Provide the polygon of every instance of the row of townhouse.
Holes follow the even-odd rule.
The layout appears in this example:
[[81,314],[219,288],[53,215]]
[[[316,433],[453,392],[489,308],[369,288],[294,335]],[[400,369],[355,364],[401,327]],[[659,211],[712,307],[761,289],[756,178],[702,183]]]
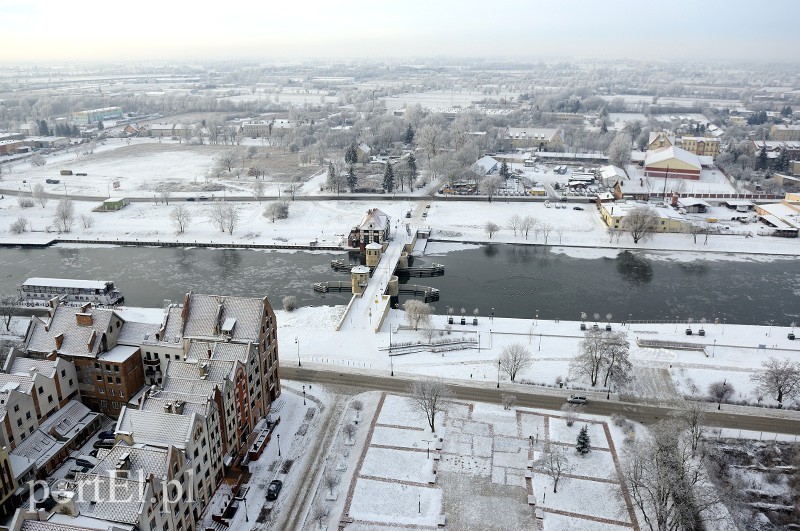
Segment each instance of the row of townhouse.
[[693,154],[699,156],[716,158],[721,153],[721,141],[719,137],[705,136],[686,136],[676,137],[665,131],[658,131],[649,133],[647,151],[653,151],[662,148],[675,147],[680,148]]

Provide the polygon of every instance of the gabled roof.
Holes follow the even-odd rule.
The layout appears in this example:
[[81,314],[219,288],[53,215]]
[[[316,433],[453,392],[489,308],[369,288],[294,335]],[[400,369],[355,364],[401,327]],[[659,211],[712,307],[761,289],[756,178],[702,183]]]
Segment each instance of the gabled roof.
[[474,165],[475,169],[483,175],[486,175],[496,171],[498,164],[497,160],[490,156],[484,156],[477,161]]
[[108,471],[115,471],[117,464],[126,453],[129,458],[129,469],[134,475],[141,470],[144,476],[152,474],[159,479],[168,474],[168,450],[164,448],[129,446],[119,443],[103,455],[98,454],[98,464],[91,470],[92,474],[108,475]]
[[[265,309],[263,300],[254,298],[230,297],[189,293],[184,301],[188,308],[184,308],[186,315],[183,331],[183,336],[188,338],[211,339],[218,339],[229,338],[236,341],[250,341],[257,342],[260,336],[261,321],[262,315]],[[223,336],[221,328],[227,318],[236,318],[236,324],[229,336]]]
[[[32,323],[32,329],[26,350],[36,352],[49,353],[57,350],[61,354],[76,356],[96,357],[100,350],[102,335],[109,330],[112,317],[116,317],[124,322],[113,310],[91,307],[85,312],[79,307],[59,305],[54,310],[48,326],[44,325],[42,321],[34,319]],[[78,325],[76,314],[91,314],[92,324],[84,326]],[[55,337],[63,333],[63,341],[60,348],[57,348]]]
[[137,479],[112,477],[105,475],[88,474],[78,473],[76,477],[76,506],[81,515],[116,522],[131,524],[137,524],[151,494],[145,483],[144,487]]
[[358,227],[361,230],[385,230],[389,228],[389,216],[377,208],[369,209],[362,219]]
[[542,141],[551,141],[558,133],[557,129],[545,128],[508,127],[508,137],[512,139],[526,139]]
[[701,170],[701,162],[697,155],[675,146],[668,146],[654,150],[648,151],[645,158],[645,166],[664,162],[672,159],[676,159],[684,163],[694,167],[698,170]]

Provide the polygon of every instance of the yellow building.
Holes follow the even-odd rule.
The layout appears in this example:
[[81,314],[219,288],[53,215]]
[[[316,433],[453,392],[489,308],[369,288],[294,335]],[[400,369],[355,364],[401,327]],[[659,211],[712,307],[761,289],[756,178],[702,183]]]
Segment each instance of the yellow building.
[[694,154],[700,156],[710,156],[715,159],[718,154],[719,156],[721,143],[719,138],[709,137],[681,137],[681,148]]
[[668,147],[675,145],[675,141],[673,137],[663,130],[659,132],[650,132],[648,142],[647,151],[654,150],[661,148]]
[[644,163],[645,175],[649,177],[668,178],[677,178],[693,180],[699,180],[702,167],[698,156],[681,148],[673,146],[669,146],[653,150],[647,151]]
[[637,208],[648,208],[654,212],[658,217],[655,232],[670,233],[684,233],[689,231],[691,224],[685,217],[666,204],[661,204],[655,207],[631,201],[626,202],[600,202],[599,207],[601,216],[608,227],[618,230],[624,230],[624,219],[630,212]]
[[507,141],[509,140],[514,148],[532,148],[540,150],[557,151],[563,148],[563,140],[556,129],[526,128],[518,128],[508,127]]
[[794,125],[776,124],[771,127],[770,132],[770,139],[778,141],[793,141],[800,140],[800,125]]

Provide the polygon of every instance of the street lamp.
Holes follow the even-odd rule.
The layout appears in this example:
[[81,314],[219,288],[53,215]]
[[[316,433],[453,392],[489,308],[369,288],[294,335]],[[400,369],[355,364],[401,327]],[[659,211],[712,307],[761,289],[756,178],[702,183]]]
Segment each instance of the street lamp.
[[393,369],[393,358],[391,354],[389,355],[390,361],[391,376],[394,376]]
[[499,359],[498,361],[498,375],[497,388],[501,387],[500,386],[500,377],[501,363]]
[[306,396],[305,385],[303,385],[303,395],[304,405],[306,405]]
[[536,310],[534,324],[536,326],[538,318],[538,314],[539,310]]
[[[607,400],[610,400],[610,395],[611,381],[609,381],[609,383],[607,391]],[[609,377],[613,378],[613,372],[609,372]]]
[[718,340],[714,339],[714,341],[712,353],[712,358],[715,357],[715,353],[716,341]]
[[490,321],[493,321],[494,315],[494,309],[492,306],[490,316]]
[[724,380],[723,383],[721,396],[719,398],[718,406],[718,410],[721,410],[721,403],[724,397],[725,393],[726,384],[726,380]]
[[299,346],[299,341],[298,337],[295,337],[295,342],[297,346],[298,363],[298,367],[301,367],[300,351]]
[[538,351],[541,351],[542,334],[540,331],[540,339],[538,347]]
[[280,439],[280,434],[277,434],[276,436],[277,438],[278,450],[278,454],[279,458],[281,456]]

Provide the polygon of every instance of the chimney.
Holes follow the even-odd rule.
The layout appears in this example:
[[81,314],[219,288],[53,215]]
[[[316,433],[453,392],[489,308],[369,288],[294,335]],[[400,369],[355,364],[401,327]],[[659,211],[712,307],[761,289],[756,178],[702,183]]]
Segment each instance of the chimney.
[[127,478],[130,467],[130,456],[129,452],[122,453],[115,466],[116,473],[116,477]]
[[61,334],[56,335],[54,339],[55,339],[56,350],[59,350],[62,346],[64,338],[64,333],[59,333]]
[[200,362],[202,363],[198,363],[198,367],[199,373],[201,379],[205,379],[208,375],[208,365],[205,363]]
[[185,402],[180,400],[177,400],[174,404],[173,411],[174,413],[179,414],[183,414]]
[[76,316],[76,321],[78,326],[92,326],[93,322],[93,318],[91,313],[81,312],[75,314]]
[[93,305],[89,302],[86,303],[80,306],[80,309],[82,313],[88,313],[92,306]]
[[170,402],[163,404],[163,409],[164,413],[171,413],[172,405],[172,403]]

